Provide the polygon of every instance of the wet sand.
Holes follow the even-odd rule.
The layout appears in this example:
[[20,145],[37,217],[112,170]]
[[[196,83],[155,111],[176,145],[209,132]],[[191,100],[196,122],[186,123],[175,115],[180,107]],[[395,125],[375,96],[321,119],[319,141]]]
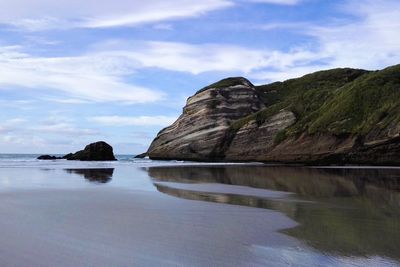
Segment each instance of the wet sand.
[[18,190],[0,193],[0,258],[1,266],[255,266],[276,265],[268,259],[267,263],[260,255],[255,255],[254,249],[258,246],[277,248],[282,246],[296,249],[298,241],[277,232],[277,230],[294,226],[295,222],[280,213],[268,210],[180,199],[152,192],[119,190],[111,188],[91,188],[63,190],[53,189]]
[[125,163],[100,163],[83,165],[79,163],[60,162],[43,165],[39,161],[38,166],[12,167],[0,167],[0,266],[201,266],[301,266],[399,266],[400,255],[398,249],[400,237],[399,189],[400,173],[397,169],[357,170],[320,169],[244,165],[238,166],[183,166],[155,167],[137,166]]

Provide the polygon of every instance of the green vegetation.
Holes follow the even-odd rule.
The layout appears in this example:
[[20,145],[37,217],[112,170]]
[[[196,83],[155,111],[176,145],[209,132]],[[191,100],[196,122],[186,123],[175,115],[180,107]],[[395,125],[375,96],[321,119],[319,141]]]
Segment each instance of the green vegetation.
[[286,130],[282,130],[280,131],[279,131],[276,135],[274,139],[274,143],[275,145],[279,144],[284,141],[287,137],[287,133]]
[[196,94],[197,94],[211,88],[222,88],[237,85],[242,84],[245,82],[251,84],[251,82],[246,79],[242,77],[231,77],[219,81],[203,88],[196,92]]
[[316,133],[349,134],[365,134],[376,128],[384,128],[390,124],[400,122],[400,64],[380,71],[372,72],[355,69],[336,69],[318,72],[298,78],[256,87],[267,108],[233,123],[231,127],[235,132],[248,122],[253,120],[260,124],[283,109],[292,111],[296,116],[297,122],[285,131],[285,135],[280,134],[276,141],[280,141],[284,137],[307,131],[312,134]]
[[365,134],[377,126],[383,128],[393,121],[399,122],[400,116],[400,65],[377,72],[374,72],[363,76],[352,83],[346,85],[327,101],[317,110],[311,114],[309,120],[304,122],[308,124],[310,133],[329,131],[337,134],[344,133],[356,133]]

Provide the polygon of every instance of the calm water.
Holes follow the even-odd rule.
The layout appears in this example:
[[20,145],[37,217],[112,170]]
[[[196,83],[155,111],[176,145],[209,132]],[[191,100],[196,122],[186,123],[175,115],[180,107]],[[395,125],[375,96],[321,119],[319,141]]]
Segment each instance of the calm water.
[[[3,155],[0,159],[0,195],[11,192],[61,189],[78,190],[82,189],[99,190],[107,188],[116,191],[143,192],[179,200],[178,205],[189,206],[193,203],[212,205],[226,205],[228,211],[235,207],[252,211],[276,211],[294,222],[276,229],[278,235],[297,241],[295,246],[267,246],[262,239],[257,239],[252,246],[254,257],[262,257],[266,266],[363,266],[367,264],[371,266],[400,266],[400,168],[317,168],[252,165],[217,165],[168,162],[153,162],[149,160],[133,160],[128,156],[120,156],[121,161],[92,163],[70,162],[61,160],[48,162],[34,160],[32,155],[17,156]],[[251,225],[242,226],[243,232],[251,231]],[[264,231],[261,225],[256,231]],[[230,234],[237,235],[238,231]]]

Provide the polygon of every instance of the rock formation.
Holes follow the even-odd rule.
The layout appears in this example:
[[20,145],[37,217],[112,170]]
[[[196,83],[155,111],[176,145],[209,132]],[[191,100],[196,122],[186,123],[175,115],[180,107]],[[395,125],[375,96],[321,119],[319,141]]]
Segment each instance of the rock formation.
[[243,78],[229,78],[214,85],[204,88],[188,99],[182,115],[170,126],[161,131],[151,145],[147,154],[152,158],[173,159],[210,160],[221,157],[219,146],[223,141],[226,132],[234,121],[253,113],[265,107],[263,103],[260,99],[253,85],[247,80]]
[[62,158],[54,156],[48,155],[42,155],[38,157],[37,158],[37,159],[42,160],[53,160],[60,159]]
[[92,161],[115,161],[116,159],[113,152],[113,148],[110,145],[103,141],[99,141],[99,142],[92,143],[86,146],[84,149],[74,153],[74,154],[70,155],[65,159],[69,160]]
[[65,159],[69,160],[92,161],[115,161],[116,159],[113,152],[113,148],[110,145],[103,141],[92,143],[88,145],[82,150],[78,151],[74,153],[70,153],[62,157],[59,157],[47,155],[41,155],[36,159],[43,160],[48,160]]
[[160,131],[148,150],[147,154],[153,159],[173,159],[207,161],[254,161],[313,164],[361,164],[400,165],[400,64],[380,71],[369,71],[347,68],[316,72],[296,79],[259,86],[255,86],[243,78],[228,78],[204,88],[188,99],[182,115],[170,126]]
[[135,156],[133,157],[137,159],[142,159],[148,156],[146,152],[139,154]]

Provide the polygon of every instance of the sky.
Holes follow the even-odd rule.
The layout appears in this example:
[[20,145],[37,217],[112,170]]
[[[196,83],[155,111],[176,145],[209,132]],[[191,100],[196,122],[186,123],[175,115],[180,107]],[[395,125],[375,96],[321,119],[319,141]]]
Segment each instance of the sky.
[[396,0],[198,0],[148,0],[144,1],[132,0],[0,0],[0,153],[66,153],[75,151],[94,141],[103,140],[112,145],[116,154],[135,154],[144,152],[159,131],[178,119],[187,98],[206,85],[230,76],[244,76],[256,85],[298,77],[314,71],[339,67],[348,67],[374,70],[400,63],[400,1]]

